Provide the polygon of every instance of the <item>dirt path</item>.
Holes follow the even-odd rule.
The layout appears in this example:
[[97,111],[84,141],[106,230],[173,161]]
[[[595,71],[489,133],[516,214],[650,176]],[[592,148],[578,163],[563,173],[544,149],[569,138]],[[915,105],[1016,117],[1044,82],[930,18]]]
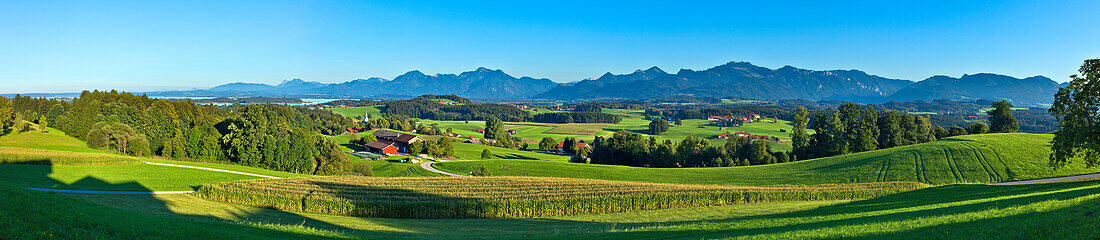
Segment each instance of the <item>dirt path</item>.
[[988,185],[1015,185],[1024,184],[1041,183],[1062,181],[1082,179],[1091,178],[1095,178],[1100,177],[1100,173],[1095,174],[1090,174],[1071,176],[1051,178],[1040,179],[1017,181],[997,183],[992,183]]
[[[430,162],[425,162],[420,164],[422,168],[423,168],[429,171],[446,175],[456,177],[467,177],[467,176],[459,174],[452,173],[440,170],[433,167],[432,164],[436,162],[434,162],[428,161]],[[445,160],[438,160],[438,162],[445,162]]]
[[92,190],[83,190],[63,189],[41,188],[27,187],[27,189],[46,192],[66,193],[89,194],[100,194],[123,195],[153,195],[176,194],[187,194],[196,192],[194,191],[114,191]]
[[229,173],[245,175],[260,177],[276,179],[280,179],[280,177],[277,177],[257,174],[249,173],[234,171],[211,168],[193,166],[181,165],[161,163],[145,162],[141,162],[144,164],[175,167],[187,168],[204,170]]

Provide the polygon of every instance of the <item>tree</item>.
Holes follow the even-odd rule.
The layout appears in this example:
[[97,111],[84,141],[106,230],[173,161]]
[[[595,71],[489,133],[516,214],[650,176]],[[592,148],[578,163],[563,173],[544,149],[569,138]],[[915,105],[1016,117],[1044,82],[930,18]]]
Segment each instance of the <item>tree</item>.
[[879,145],[879,149],[891,148],[893,147],[902,146],[904,141],[904,131],[900,128],[901,117],[899,113],[895,111],[889,111],[879,117],[877,122],[879,131],[879,137],[878,141]]
[[576,139],[571,137],[566,137],[564,141],[563,142],[563,152],[567,154],[577,154]]
[[38,120],[37,123],[39,127],[39,130],[43,132],[48,132],[47,128],[48,128],[47,120],[45,115],[40,115]]
[[436,143],[441,147],[442,151],[440,156],[453,156],[455,148],[453,139],[444,137],[446,138],[442,138]]
[[993,103],[994,110],[989,112],[989,120],[990,122],[989,131],[993,133],[1013,133],[1019,131],[1019,126],[1016,119],[1011,113],[1013,105],[1003,100],[1002,101]]
[[485,127],[484,138],[489,139],[495,139],[500,146],[511,146],[509,135],[504,128],[503,121],[497,118],[493,117],[486,118]]
[[942,139],[948,137],[949,135],[949,131],[946,129],[940,126],[934,126],[933,128],[933,132],[934,136],[938,139]]
[[950,129],[948,133],[948,137],[956,136],[965,135],[967,134],[967,130],[963,128],[956,125],[953,125]]
[[482,151],[480,156],[482,160],[483,159],[488,159],[492,158],[492,154],[490,150],[486,148]]
[[967,129],[967,133],[970,134],[984,134],[988,132],[989,130],[989,126],[983,122],[978,122],[971,124]]
[[11,131],[11,127],[13,126],[14,110],[12,102],[6,97],[0,96],[0,136],[4,135]]
[[425,149],[425,145],[424,141],[419,141],[411,143],[410,143],[407,149],[409,154],[413,154],[414,155],[422,153]]
[[650,122],[648,126],[649,134],[654,135],[658,135],[663,134],[663,133],[668,131],[669,127],[670,127],[668,121],[665,121],[667,120],[661,118],[657,118]]
[[1084,61],[1077,74],[1071,76],[1071,80],[1067,86],[1060,89],[1055,95],[1055,100],[1051,107],[1048,111],[1058,119],[1058,128],[1052,141],[1052,153],[1050,157],[1050,165],[1055,166],[1062,166],[1070,162],[1071,158],[1082,155],[1087,166],[1092,167],[1100,164],[1100,115],[1098,111],[1100,107],[1100,59],[1090,59]]
[[545,151],[555,151],[556,146],[557,142],[554,138],[550,137],[545,137],[540,141],[539,145],[539,149]]
[[808,113],[805,107],[799,105],[794,114],[794,127],[790,135],[794,151],[798,155],[804,155],[808,149],[809,143],[809,137],[806,132],[808,121]]

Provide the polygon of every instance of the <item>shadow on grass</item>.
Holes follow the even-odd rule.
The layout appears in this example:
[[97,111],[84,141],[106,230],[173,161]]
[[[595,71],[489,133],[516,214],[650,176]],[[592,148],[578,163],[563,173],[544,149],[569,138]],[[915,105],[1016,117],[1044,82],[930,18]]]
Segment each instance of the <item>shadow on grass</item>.
[[[26,189],[11,181],[5,181],[7,185],[17,189],[15,194],[25,195],[29,198],[42,198],[50,203],[32,203],[28,205],[46,207],[52,204],[73,204],[70,199],[48,199],[57,197],[40,195],[59,195],[74,199],[142,213],[127,218],[150,218],[144,221],[135,221],[131,225],[121,226],[116,222],[96,222],[100,216],[88,217],[79,217],[67,221],[94,221],[90,224],[76,226],[62,230],[68,232],[87,232],[87,237],[99,235],[120,237],[129,234],[139,234],[145,237],[189,239],[196,237],[206,238],[245,239],[261,239],[280,238],[311,239],[327,237],[288,231],[282,231],[259,226],[230,221],[206,215],[182,215],[172,210],[168,203],[151,194],[94,194],[72,193],[47,193]],[[84,177],[71,183],[66,183],[50,177],[55,165],[50,159],[28,161],[19,165],[36,165],[31,168],[18,168],[19,174],[25,176],[31,175],[38,176],[34,181],[24,183],[36,186],[49,186],[55,189],[126,189],[125,191],[147,192],[152,190],[136,182],[111,183],[95,177]],[[306,218],[301,221],[280,223],[291,225],[303,225],[323,229],[345,232],[350,230],[339,226],[317,221],[305,223]],[[147,214],[159,215],[155,213],[166,213],[180,217],[208,220],[201,223],[190,221],[181,221],[177,218],[151,218]],[[234,212],[234,219],[246,220],[251,218],[251,212]],[[276,214],[289,219],[298,216],[292,212],[270,212],[266,214]],[[165,236],[164,232],[184,232],[196,235],[190,236]],[[55,226],[17,226],[23,229],[49,229]],[[0,168],[0,175],[6,176],[12,174],[3,172],[12,168]],[[41,214],[36,218],[46,218],[55,217],[48,214]],[[179,229],[164,230],[164,225],[170,225]],[[105,211],[101,209],[87,208],[86,211]],[[54,209],[54,211],[76,211],[71,209]],[[75,217],[95,213],[76,213]],[[120,207],[119,202],[130,203]],[[141,205],[132,209],[130,204]],[[34,220],[23,223],[33,224]],[[25,203],[8,203],[20,205]],[[0,212],[10,212],[4,209]],[[71,218],[73,216],[61,216]]]

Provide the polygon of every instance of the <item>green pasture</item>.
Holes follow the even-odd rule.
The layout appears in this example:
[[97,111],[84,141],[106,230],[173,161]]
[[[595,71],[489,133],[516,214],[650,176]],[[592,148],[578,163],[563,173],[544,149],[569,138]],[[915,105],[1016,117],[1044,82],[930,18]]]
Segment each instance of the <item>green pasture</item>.
[[1052,135],[1015,133],[1011,134],[989,134],[960,136],[927,143],[853,154],[785,163],[755,166],[708,168],[652,168],[540,161],[474,161],[437,163],[434,167],[451,172],[469,172],[482,165],[489,169],[492,174],[500,176],[540,176],[692,184],[751,185],[849,183],[856,182],[913,181],[938,185],[957,183],[983,183],[1065,176],[1100,172],[1097,168],[1086,168],[1081,160],[1057,169],[1048,166],[1049,145]]

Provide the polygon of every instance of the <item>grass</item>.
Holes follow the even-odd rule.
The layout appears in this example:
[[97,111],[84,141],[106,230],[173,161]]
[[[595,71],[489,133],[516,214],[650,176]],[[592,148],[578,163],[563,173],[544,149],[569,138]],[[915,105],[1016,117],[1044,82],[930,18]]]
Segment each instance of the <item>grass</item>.
[[763,202],[861,199],[920,188],[927,185],[903,182],[841,185],[744,187],[664,184],[555,178],[518,177],[478,177],[458,178],[440,177],[418,178],[382,178],[343,176],[320,178],[300,178],[269,180],[250,180],[203,185],[197,194],[204,199],[286,210],[356,216],[411,218],[462,218],[529,217],[621,212],[685,207],[730,205]]
[[0,224],[6,229],[0,232],[0,239],[271,239],[275,238],[284,239],[340,238],[345,236],[337,232],[293,225],[234,223],[195,220],[175,217],[171,218],[141,214],[68,198],[58,194],[33,191],[0,184],[0,195],[5,196],[4,201],[0,201]]
[[140,162],[138,158],[113,154],[93,152],[78,152],[62,151],[27,148],[0,147],[0,163],[17,164],[61,165],[94,165],[117,164],[132,164]]
[[829,206],[799,212],[683,224],[677,226],[645,227],[585,237],[589,239],[697,239],[701,238],[716,239],[1094,239],[1099,228],[1095,211],[1100,205],[1100,181],[1012,186],[956,185],[923,189],[879,198]]
[[327,108],[332,112],[346,117],[355,118],[359,118],[361,119],[364,115],[364,113],[368,113],[375,117],[381,117],[381,110],[378,108],[382,106],[371,106],[369,107],[358,107],[336,108]]
[[22,148],[29,148],[47,150],[75,152],[96,153],[102,153],[102,151],[92,149],[87,147],[85,142],[65,134],[59,130],[51,128],[49,133],[37,132],[29,132],[0,136],[0,146]]
[[1093,173],[1100,170],[1087,168],[1080,160],[1059,169],[1048,167],[1049,144],[1052,134],[989,134],[960,136],[933,142],[854,154],[787,163],[742,167],[708,168],[651,168],[538,161],[475,161],[439,163],[432,165],[442,170],[452,172],[469,172],[483,165],[495,176],[538,176],[688,184],[747,185],[800,184],[817,184],[896,181],[913,181],[939,185],[957,183],[980,183],[1035,179]]
[[0,163],[9,163],[0,165],[0,183],[18,186],[94,190],[153,190],[157,191],[180,190],[193,190],[202,184],[258,178],[253,176],[176,167],[139,164],[139,162],[152,162],[205,167],[281,177],[291,177],[308,176],[236,165],[133,157],[104,152],[88,148],[82,141],[65,135],[61,131],[51,130],[50,133],[21,133],[0,137]]

